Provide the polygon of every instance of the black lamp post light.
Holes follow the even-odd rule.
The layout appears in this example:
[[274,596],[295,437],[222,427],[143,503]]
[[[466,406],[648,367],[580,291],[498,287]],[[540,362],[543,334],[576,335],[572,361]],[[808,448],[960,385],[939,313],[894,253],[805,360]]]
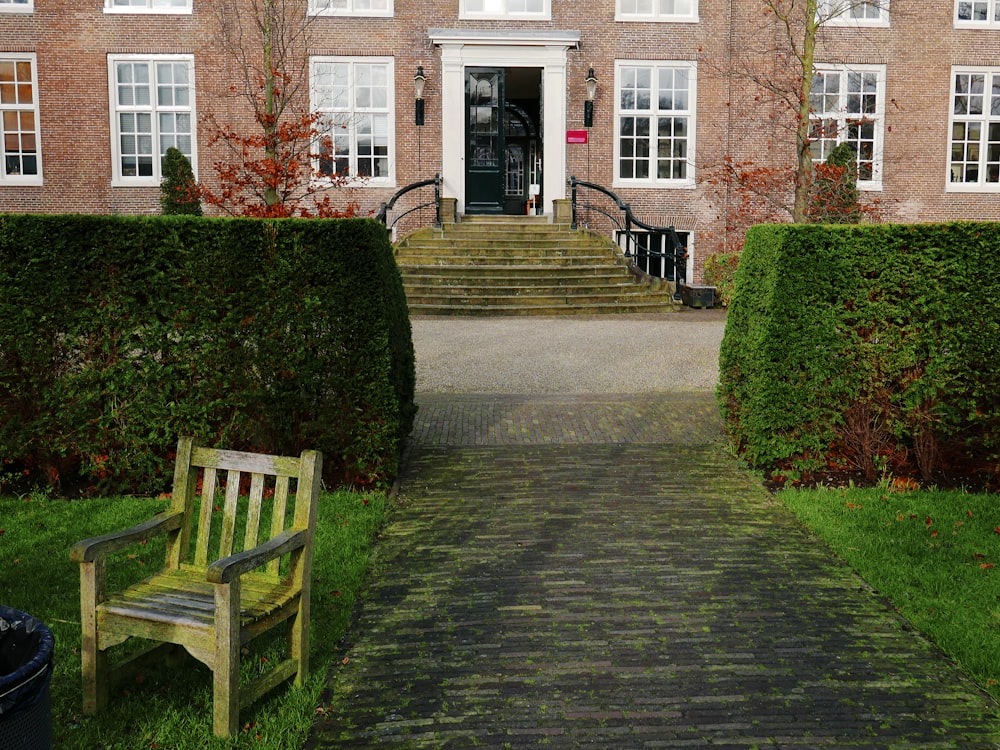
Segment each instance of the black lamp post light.
[[424,89],[427,79],[424,73],[423,65],[419,66],[414,77],[415,101],[415,126],[423,126],[425,123],[425,116]]
[[591,66],[586,79],[586,99],[584,103],[584,126],[588,128],[593,127],[594,107],[594,100],[597,88],[597,79]]

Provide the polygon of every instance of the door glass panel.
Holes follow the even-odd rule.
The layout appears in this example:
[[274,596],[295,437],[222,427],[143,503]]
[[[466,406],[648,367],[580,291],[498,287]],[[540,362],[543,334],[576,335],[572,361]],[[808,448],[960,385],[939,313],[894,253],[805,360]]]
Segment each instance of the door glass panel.
[[499,166],[497,148],[500,124],[499,109],[499,82],[497,73],[474,73],[470,73],[469,129],[471,166],[481,168],[495,168]]
[[509,196],[523,196],[525,191],[525,165],[524,150],[522,146],[518,144],[509,144],[506,149],[506,194]]

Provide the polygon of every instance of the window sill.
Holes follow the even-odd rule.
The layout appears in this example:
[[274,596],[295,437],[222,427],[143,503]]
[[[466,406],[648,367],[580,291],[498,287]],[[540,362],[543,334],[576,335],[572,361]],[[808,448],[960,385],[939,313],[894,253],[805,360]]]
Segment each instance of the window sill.
[[312,18],[390,18],[394,17],[394,11],[390,10],[384,11],[355,11],[332,9],[309,11],[308,16]]
[[23,177],[17,175],[0,178],[0,188],[7,187],[39,187],[43,186],[43,178],[40,176],[29,176]]
[[700,22],[699,16],[651,16],[629,15],[616,15],[615,22],[640,23],[666,23],[689,24],[695,24]]
[[629,188],[647,190],[652,189],[670,189],[693,190],[696,186],[696,182],[694,179],[650,181],[645,180],[639,181],[631,181],[615,179],[612,186],[615,189],[627,189]]
[[977,183],[955,183],[947,182],[945,188],[946,194],[971,194],[994,195],[1000,193],[1000,183],[993,183],[985,184]]
[[103,12],[107,15],[161,15],[165,16],[192,15],[192,8],[187,8],[105,8]]

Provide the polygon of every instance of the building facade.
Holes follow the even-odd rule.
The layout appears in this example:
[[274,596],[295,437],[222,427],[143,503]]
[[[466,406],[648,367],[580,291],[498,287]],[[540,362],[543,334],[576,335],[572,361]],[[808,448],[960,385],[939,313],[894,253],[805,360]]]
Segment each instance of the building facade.
[[[794,164],[796,42],[762,0],[601,0],[586,3],[557,0],[272,0],[308,29],[302,55],[301,111],[321,112],[331,137],[319,171],[357,176],[357,183],[334,194],[371,211],[403,185],[441,174],[443,196],[454,199],[459,213],[553,213],[572,175],[616,192],[649,222],[676,226],[690,243],[689,278],[700,278],[706,255],[736,246],[729,215],[747,188],[718,179],[725,164],[751,165],[776,174]],[[189,156],[199,180],[213,180],[213,164],[226,156],[208,137],[205,117],[249,126],[245,104],[232,92],[239,62],[220,39],[220,7],[225,1],[244,4],[247,19],[263,0],[0,0],[0,107],[3,149],[0,212],[157,213],[162,154],[173,145]],[[1000,0],[821,0],[810,111],[816,161],[844,140],[855,150],[861,193],[887,221],[998,220],[1000,211]],[[423,125],[416,125],[414,77],[424,76]],[[760,197],[788,203],[785,194]],[[595,92],[589,105],[588,77]]]

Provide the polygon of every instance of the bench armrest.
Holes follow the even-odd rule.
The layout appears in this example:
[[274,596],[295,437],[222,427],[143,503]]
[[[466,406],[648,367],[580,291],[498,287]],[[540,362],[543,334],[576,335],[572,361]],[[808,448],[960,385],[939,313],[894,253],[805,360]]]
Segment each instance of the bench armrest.
[[212,583],[229,583],[237,577],[293,550],[305,546],[308,536],[307,529],[289,529],[252,549],[231,555],[212,563],[207,570],[207,580]]
[[125,530],[117,531],[77,542],[70,550],[70,559],[77,563],[92,562],[111,553],[131,546],[151,537],[179,529],[184,517],[182,512],[163,512],[144,522]]

